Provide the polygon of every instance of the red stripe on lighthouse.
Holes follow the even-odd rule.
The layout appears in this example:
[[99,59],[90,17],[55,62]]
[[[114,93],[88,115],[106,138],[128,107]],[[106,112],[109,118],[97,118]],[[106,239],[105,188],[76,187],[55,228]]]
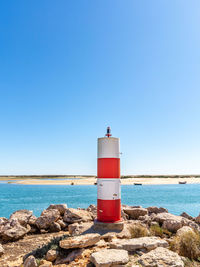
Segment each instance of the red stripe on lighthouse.
[[104,222],[110,222],[119,221],[121,218],[121,199],[113,200],[104,200],[98,199],[97,202],[98,209],[97,210],[97,217],[99,221]]
[[120,158],[99,158],[97,164],[97,177],[100,178],[120,178]]

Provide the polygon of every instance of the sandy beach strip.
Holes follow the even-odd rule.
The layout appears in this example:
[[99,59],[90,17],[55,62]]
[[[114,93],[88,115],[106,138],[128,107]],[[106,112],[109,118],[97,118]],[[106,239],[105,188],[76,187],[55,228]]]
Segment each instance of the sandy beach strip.
[[[179,182],[183,182],[186,181],[188,185],[189,184],[200,183],[200,178],[128,178],[124,179],[121,179],[121,184],[124,185],[134,185],[134,183],[140,183],[143,185],[155,185],[174,184],[179,184]],[[93,185],[97,182],[97,178],[83,178],[79,179],[70,179],[54,180],[34,179],[29,179],[17,181],[16,181],[11,182],[17,184],[30,185],[80,185]]]

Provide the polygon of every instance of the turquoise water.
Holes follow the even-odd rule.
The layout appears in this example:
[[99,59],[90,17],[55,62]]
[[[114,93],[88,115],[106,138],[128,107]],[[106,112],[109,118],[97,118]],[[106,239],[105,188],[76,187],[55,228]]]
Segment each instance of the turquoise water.
[[[48,207],[51,203],[67,203],[68,207],[78,208],[76,207],[86,208],[91,204],[96,204],[97,192],[97,187],[94,185],[81,186],[77,185],[72,186],[70,185],[24,185],[8,184],[4,182],[0,182],[0,217],[9,217],[12,212],[19,209],[27,209],[32,210],[36,216],[40,215],[41,211]],[[161,206],[167,208],[170,212],[178,215],[184,211],[193,216],[199,215],[200,209],[200,184],[190,184],[182,185],[176,184],[178,185],[145,185],[141,186],[127,185],[122,185],[121,192],[122,190],[122,204],[133,205],[140,205],[144,207],[152,206]]]

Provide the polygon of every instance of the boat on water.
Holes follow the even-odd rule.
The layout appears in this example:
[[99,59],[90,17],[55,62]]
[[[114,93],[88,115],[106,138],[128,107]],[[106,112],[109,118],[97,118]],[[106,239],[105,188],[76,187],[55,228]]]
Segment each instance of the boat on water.
[[179,184],[186,184],[188,182],[186,181],[179,181]]
[[142,183],[134,183],[134,185],[142,185]]

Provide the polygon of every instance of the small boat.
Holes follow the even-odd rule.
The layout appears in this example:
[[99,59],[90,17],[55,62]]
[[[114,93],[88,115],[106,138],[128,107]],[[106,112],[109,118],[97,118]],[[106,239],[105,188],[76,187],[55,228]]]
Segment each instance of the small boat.
[[134,185],[142,185],[142,183],[134,183]]
[[188,182],[186,181],[179,181],[179,184],[186,184]]

